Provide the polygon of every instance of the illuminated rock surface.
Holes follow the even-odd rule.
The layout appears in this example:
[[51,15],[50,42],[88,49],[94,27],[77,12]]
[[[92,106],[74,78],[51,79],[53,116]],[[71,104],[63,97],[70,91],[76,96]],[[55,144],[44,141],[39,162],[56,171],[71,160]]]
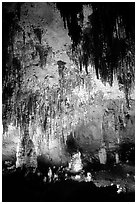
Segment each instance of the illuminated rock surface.
[[81,157],[81,153],[79,152],[75,154],[74,154],[71,159],[71,162],[69,164],[70,171],[75,172],[76,173],[81,171],[83,167]]
[[[79,55],[81,51],[81,45],[77,46],[76,54],[72,53],[72,40],[70,36],[75,29],[70,30],[64,27],[65,21],[55,3],[46,2],[41,3],[35,2],[25,2],[18,7],[16,3],[6,4],[3,7],[3,23],[4,27],[3,54],[3,92],[3,138],[2,145],[3,173],[6,185],[8,184],[5,174],[13,173],[13,179],[9,176],[12,183],[14,179],[14,172],[17,177],[15,166],[20,167],[33,168],[39,170],[44,169],[41,180],[47,185],[48,176],[44,174],[46,167],[55,165],[68,167],[69,162],[70,173],[74,173],[75,180],[80,183],[87,179],[88,182],[93,179],[94,184],[99,187],[108,186],[119,183],[125,187],[133,192],[135,183],[133,178],[134,172],[135,154],[135,100],[134,87],[130,90],[129,97],[129,107],[127,107],[127,98],[125,98],[124,87],[123,83],[119,84],[115,74],[112,86],[107,82],[103,83],[101,78],[97,78],[94,66],[88,66],[88,75],[83,67],[81,72],[79,62],[81,59]],[[88,35],[89,29],[89,15],[93,14],[93,9],[87,5],[83,5],[83,25],[79,23],[82,29],[82,32]],[[123,172],[118,176],[114,167],[112,172],[107,171],[108,166],[110,169],[115,166]],[[55,176],[57,181],[62,178],[64,178],[65,172],[59,176],[56,171]],[[11,165],[8,166],[4,161],[12,161]],[[77,174],[84,169],[85,174]],[[87,171],[91,173],[92,177],[87,176]],[[56,193],[56,201],[59,197]],[[134,66],[129,66],[130,68],[134,69]],[[47,193],[43,191],[42,196]],[[69,181],[67,174],[66,181]],[[128,173],[129,177],[124,176]],[[121,182],[124,178],[124,183]],[[68,13],[70,8],[68,6]],[[131,171],[133,175],[129,174]]]

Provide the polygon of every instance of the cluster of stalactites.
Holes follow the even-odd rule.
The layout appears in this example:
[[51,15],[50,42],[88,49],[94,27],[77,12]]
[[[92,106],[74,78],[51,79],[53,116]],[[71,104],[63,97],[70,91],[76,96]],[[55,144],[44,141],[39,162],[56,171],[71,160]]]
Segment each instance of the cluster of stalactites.
[[[102,81],[108,81],[112,86],[113,80],[113,76],[116,72],[118,76],[122,76],[120,73],[121,67],[126,64],[125,71],[129,65],[129,67],[135,67],[134,60],[135,27],[135,3],[121,3],[116,3],[66,3],[57,3],[57,8],[59,9],[65,25],[67,24],[68,29],[68,33],[72,40],[73,44],[72,49],[74,55],[75,52],[76,58],[79,54],[79,66],[81,71],[84,66],[88,75],[88,65],[94,65],[96,72],[97,78],[101,78]],[[88,18],[87,26],[83,29],[82,25],[83,19],[83,4],[92,7],[93,12]],[[78,51],[79,44],[82,50]],[[132,75],[132,71],[130,68],[129,71]],[[134,76],[132,76],[132,81],[134,81]],[[76,27],[73,29],[71,28]]]

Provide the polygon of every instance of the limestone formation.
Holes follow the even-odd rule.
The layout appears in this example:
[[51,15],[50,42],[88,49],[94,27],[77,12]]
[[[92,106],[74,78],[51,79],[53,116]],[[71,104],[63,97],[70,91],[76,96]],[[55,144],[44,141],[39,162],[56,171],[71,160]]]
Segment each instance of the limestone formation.
[[[17,149],[16,159],[16,167],[25,165],[37,167],[37,156],[43,156],[43,160],[55,163],[67,163],[69,159],[67,148],[67,138],[73,132],[77,146],[80,147],[84,154],[90,154],[89,158],[93,156],[100,148],[98,158],[102,164],[106,163],[106,157],[107,151],[117,148],[124,141],[129,141],[134,143],[135,129],[135,105],[134,88],[130,93],[129,108],[126,107],[125,93],[119,85],[118,80],[113,74],[109,74],[106,78],[110,76],[114,78],[112,86],[108,82],[102,83],[101,78],[97,78],[94,66],[87,66],[88,62],[82,49],[82,45],[78,44],[74,53],[71,33],[75,37],[75,28],[67,30],[73,24],[72,22],[64,28],[65,18],[60,13],[60,11],[55,3],[26,3],[20,4],[20,10],[16,12],[16,3],[4,5],[4,19],[3,28],[5,33],[3,43],[4,53],[3,68],[4,72],[3,81],[3,124],[4,130],[3,139],[3,154],[5,158],[8,155],[14,157]],[[83,25],[79,22],[75,21],[76,25],[81,28],[82,36],[87,36],[83,42],[91,39],[90,34],[88,15],[92,15],[92,7],[85,6],[80,8],[83,10]],[[29,134],[24,147],[24,132],[18,136],[17,131],[19,128],[24,129],[25,125],[29,125]],[[81,169],[81,161],[78,155],[71,168],[76,171]],[[94,40],[91,44],[87,43],[84,49],[88,50],[91,58],[91,49],[87,46],[94,44]],[[126,75],[129,70],[126,69],[127,65],[121,67],[124,78],[124,70]],[[14,138],[16,134],[20,141],[17,146],[17,141],[13,144]],[[128,66],[128,68],[133,70],[134,76],[134,67],[131,62]],[[108,72],[104,65],[102,75]],[[86,70],[83,68],[81,60],[85,63]],[[106,151],[102,146],[103,141],[106,146]],[[110,49],[108,53],[104,47],[103,49],[107,54],[112,50]],[[30,145],[30,137],[34,145]],[[71,21],[71,18],[67,18],[67,22]],[[12,124],[12,133],[10,126],[11,122]],[[77,18],[78,15],[71,16]],[[118,162],[117,156],[115,161]]]
[[106,164],[107,160],[107,155],[106,148],[105,147],[101,147],[98,153],[100,164]]
[[32,140],[30,138],[29,140],[24,137],[25,138],[21,139],[19,143],[17,148],[16,159],[16,168],[20,167],[22,168],[24,167],[28,169],[29,168],[31,168],[36,169],[37,167],[37,157],[34,145]]
[[80,152],[73,154],[73,155],[69,164],[69,167],[70,171],[75,172],[75,173],[80,172],[83,168],[83,166],[81,158],[81,153]]

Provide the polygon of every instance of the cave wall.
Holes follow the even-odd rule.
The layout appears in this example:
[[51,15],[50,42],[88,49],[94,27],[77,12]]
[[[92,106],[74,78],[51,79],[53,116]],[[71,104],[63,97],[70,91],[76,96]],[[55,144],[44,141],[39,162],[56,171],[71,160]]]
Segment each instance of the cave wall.
[[[16,79],[20,72],[20,82],[16,82],[10,99],[3,103],[3,109],[8,115],[7,108],[7,102],[10,105],[9,116],[3,119],[3,159],[8,157],[15,158],[21,158],[19,153],[22,139],[27,136],[26,145],[29,140],[33,142],[36,155],[41,157],[46,161],[57,163],[66,163],[69,159],[70,155],[67,150],[67,142],[71,135],[74,139],[76,146],[73,151],[79,149],[85,154],[96,155],[104,143],[107,150],[114,149],[124,141],[134,142],[135,127],[134,96],[134,89],[132,90],[130,100],[130,109],[127,108],[124,91],[120,88],[115,78],[112,87],[108,83],[104,84],[96,76],[95,70],[92,66],[88,68],[89,71],[88,76],[85,71],[80,72],[79,68],[74,61],[70,51],[71,40],[68,34],[68,30],[64,28],[64,24],[60,14],[54,3],[25,3],[21,6],[20,15],[20,19],[17,24],[19,26],[15,33],[12,45],[8,45],[9,51],[12,46],[12,55],[9,55],[9,60],[10,66],[13,70],[10,78]],[[14,5],[9,9],[7,13],[15,10]],[[85,22],[87,17],[87,13],[85,13]]]

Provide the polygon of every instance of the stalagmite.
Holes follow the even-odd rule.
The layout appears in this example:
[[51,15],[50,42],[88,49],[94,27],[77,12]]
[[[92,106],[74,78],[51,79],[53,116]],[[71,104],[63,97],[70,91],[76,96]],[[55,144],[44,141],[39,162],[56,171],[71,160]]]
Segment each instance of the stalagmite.
[[119,162],[119,154],[117,153],[115,153],[116,164],[120,163]]
[[50,167],[49,166],[48,175],[48,181],[51,182],[52,180],[52,175],[53,177],[52,172],[52,171]]
[[85,178],[85,182],[91,182],[92,180],[92,176],[90,172],[87,172],[87,176]]
[[47,181],[47,177],[46,176],[43,178],[43,182],[46,183]]
[[99,158],[100,162],[100,164],[106,164],[107,160],[107,155],[105,147],[104,147],[100,148],[100,149],[98,153]]
[[22,168],[25,163],[25,155],[24,140],[22,139],[21,138],[17,146],[16,159],[16,168],[22,167],[20,168]]
[[26,148],[26,167],[30,167],[36,169],[37,167],[37,157],[34,145],[32,140],[30,139],[29,138]]
[[82,170],[83,168],[81,157],[81,153],[79,152],[77,153],[75,153],[72,157],[70,164],[69,162],[69,167],[71,171],[78,172]]
[[53,181],[55,182],[58,181],[58,175],[55,173],[53,177]]
[[37,157],[34,145],[32,140],[27,138],[28,137],[23,137],[25,138],[22,138],[18,144],[17,148],[16,159],[16,168],[21,167],[21,169],[24,165],[27,168],[31,168],[36,169],[37,167]]

